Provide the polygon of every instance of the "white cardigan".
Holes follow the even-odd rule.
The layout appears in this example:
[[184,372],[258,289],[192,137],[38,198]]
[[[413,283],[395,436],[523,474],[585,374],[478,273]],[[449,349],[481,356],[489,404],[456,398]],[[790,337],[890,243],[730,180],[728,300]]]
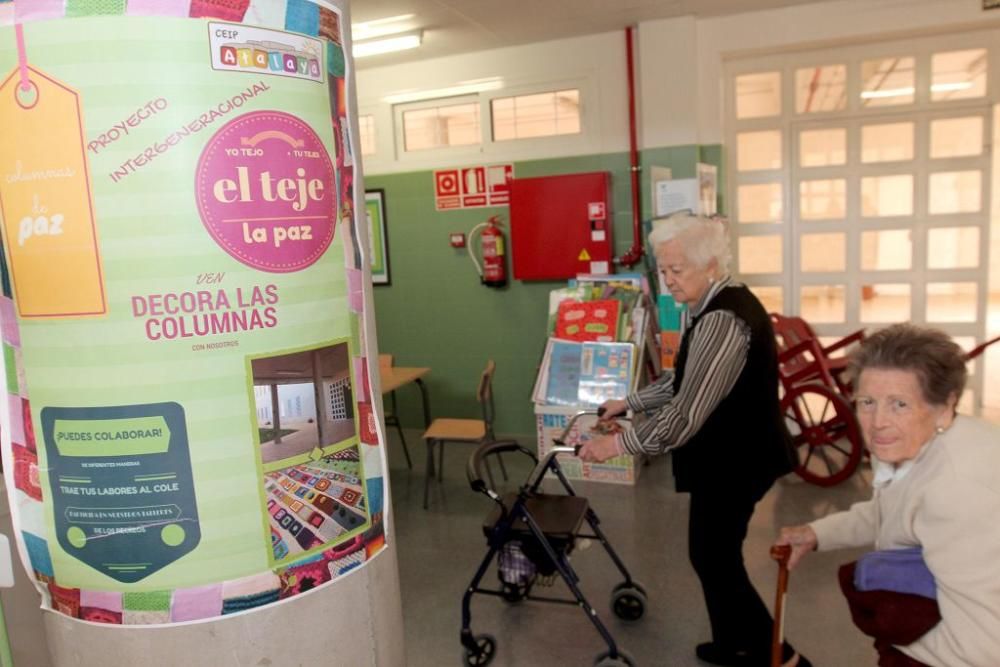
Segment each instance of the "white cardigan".
[[927,443],[905,476],[874,492],[873,499],[853,505],[848,511],[832,514],[810,524],[817,536],[819,550],[872,545],[881,550],[922,545],[925,560],[935,578],[942,621],[915,643],[897,648],[915,659],[934,667],[1000,667],[1000,428],[973,418],[958,416],[950,428]]

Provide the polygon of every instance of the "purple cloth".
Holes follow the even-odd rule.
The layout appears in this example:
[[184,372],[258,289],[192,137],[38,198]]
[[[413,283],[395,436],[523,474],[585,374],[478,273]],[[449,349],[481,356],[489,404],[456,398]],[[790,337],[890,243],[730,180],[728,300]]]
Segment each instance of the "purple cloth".
[[174,590],[171,608],[170,619],[173,622],[191,621],[220,616],[222,612],[222,584],[213,584],[205,586],[179,589]]
[[936,587],[933,575],[923,560],[921,547],[905,548],[870,552],[858,559],[854,575],[854,584],[858,591],[880,590],[912,594],[936,600]]
[[[57,18],[61,17],[65,15],[65,0],[32,0],[32,2],[14,2],[15,16],[15,21],[20,22]],[[28,52],[30,61],[31,45],[30,40],[26,45]]]
[[97,608],[119,613],[123,612],[123,598],[122,593],[107,592],[82,589],[80,593],[81,606]]
[[7,297],[0,297],[0,329],[2,333],[3,340],[14,347],[20,347],[20,342],[19,331],[14,304],[13,300]]

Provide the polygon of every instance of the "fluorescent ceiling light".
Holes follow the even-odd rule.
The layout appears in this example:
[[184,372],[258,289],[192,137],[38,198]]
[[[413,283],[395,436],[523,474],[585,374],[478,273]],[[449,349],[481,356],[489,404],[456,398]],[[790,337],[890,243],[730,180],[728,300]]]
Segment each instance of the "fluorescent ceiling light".
[[966,81],[967,82],[940,83],[931,85],[932,92],[946,92],[970,89],[974,83]]
[[504,79],[498,76],[493,78],[465,81],[453,86],[435,89],[407,91],[386,96],[382,100],[390,104],[399,104],[423,100],[459,96],[501,89],[504,84]]
[[415,48],[420,46],[422,41],[422,31],[414,31],[414,32],[375,39],[353,42],[352,53],[355,58],[360,58]]
[[[864,99],[887,98],[903,96],[912,96],[916,90],[912,87],[905,87],[901,88],[867,91],[863,91],[860,96]],[[970,82],[956,82],[952,83],[941,83],[931,85],[931,92],[944,92],[964,90],[971,88],[973,84]]]
[[860,94],[862,99],[867,99],[886,98],[904,96],[912,96],[916,90],[912,87],[903,87],[905,88],[886,89],[880,90],[864,91]]
[[411,20],[417,15],[413,14],[405,14],[352,24],[351,29],[353,39],[359,41],[408,31],[416,27]]

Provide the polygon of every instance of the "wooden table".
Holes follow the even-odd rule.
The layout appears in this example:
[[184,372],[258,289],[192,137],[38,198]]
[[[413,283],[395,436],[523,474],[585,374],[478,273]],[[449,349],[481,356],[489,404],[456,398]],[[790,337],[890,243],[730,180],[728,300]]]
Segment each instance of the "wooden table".
[[421,394],[425,428],[429,427],[431,422],[428,393],[426,386],[421,378],[432,370],[428,367],[380,366],[380,381],[382,394],[387,394],[412,382],[417,384]]

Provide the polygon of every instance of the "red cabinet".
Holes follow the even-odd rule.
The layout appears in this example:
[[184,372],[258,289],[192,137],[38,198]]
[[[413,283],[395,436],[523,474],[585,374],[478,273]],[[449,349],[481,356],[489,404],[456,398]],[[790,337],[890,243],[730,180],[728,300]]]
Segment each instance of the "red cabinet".
[[532,178],[516,178],[511,181],[510,214],[513,278],[521,280],[552,280],[572,278],[581,273],[607,274],[613,271],[612,214],[610,204],[611,177],[607,171]]

